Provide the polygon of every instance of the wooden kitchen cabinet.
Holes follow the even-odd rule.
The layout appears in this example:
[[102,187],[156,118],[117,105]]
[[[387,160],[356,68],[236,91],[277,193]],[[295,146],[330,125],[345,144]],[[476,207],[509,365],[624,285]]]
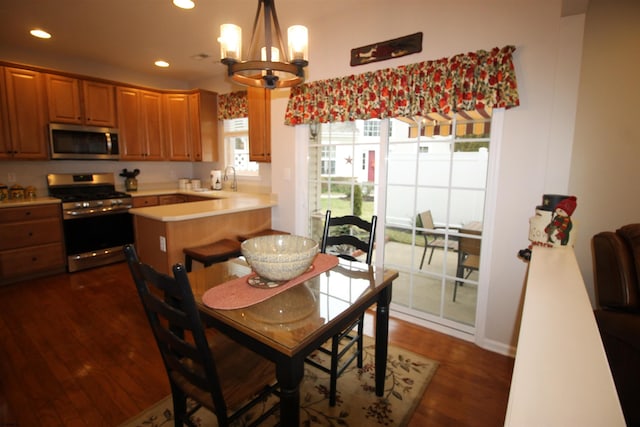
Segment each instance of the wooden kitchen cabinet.
[[248,87],[248,115],[249,137],[249,157],[251,161],[262,162],[271,162],[270,123],[270,90],[261,88]]
[[175,204],[180,203],[184,203],[187,201],[187,197],[185,195],[179,194],[171,194],[167,195],[162,195],[158,196],[158,204],[161,205]]
[[121,160],[164,160],[162,117],[162,97],[161,93],[127,87],[118,86],[117,91],[117,110],[119,133],[119,139],[121,146]]
[[62,217],[59,204],[37,205],[26,207],[0,208],[0,285],[38,276],[63,272],[66,266],[64,252],[62,225]]
[[167,145],[168,159],[176,161],[218,161],[219,155],[217,140],[217,97],[215,93],[202,90],[186,93],[168,93],[163,95],[164,102],[165,134],[167,138]]
[[5,100],[7,99],[6,94],[6,86],[4,76],[4,67],[0,67],[0,158],[10,151],[10,145],[9,124],[8,113],[6,104]]
[[132,203],[134,208],[145,207],[170,204],[183,203],[187,201],[187,196],[180,194],[165,194],[163,195],[139,196],[133,197]]
[[59,123],[67,123],[106,127],[116,127],[115,89],[113,85],[91,80],[83,80],[56,74],[46,74],[47,100],[49,111],[49,121]]
[[47,121],[44,83],[42,74],[32,70],[9,67],[4,67],[3,71],[4,87],[4,98],[1,100],[6,109],[2,118],[2,125],[4,137],[4,141],[0,140],[0,159],[29,159],[46,160],[48,156],[47,143],[48,139],[47,128]]
[[165,125],[165,133],[167,140],[167,144],[168,160],[181,161],[202,161],[202,152],[200,144],[200,135],[193,127],[194,120],[190,117],[193,113],[198,114],[197,107],[192,111],[191,104],[195,101],[191,99],[189,94],[183,93],[163,94]]
[[147,207],[151,206],[155,206],[159,205],[158,196],[152,195],[154,196],[137,196],[132,198],[132,202],[133,208]]

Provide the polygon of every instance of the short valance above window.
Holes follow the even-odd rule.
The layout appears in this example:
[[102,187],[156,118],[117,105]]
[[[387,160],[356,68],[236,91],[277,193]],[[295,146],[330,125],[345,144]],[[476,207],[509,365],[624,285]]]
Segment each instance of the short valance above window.
[[434,116],[449,117],[459,112],[476,112],[488,118],[494,108],[511,108],[519,105],[516,79],[512,56],[515,46],[507,46],[489,51],[481,50],[438,60],[428,61],[338,78],[311,82],[292,88],[285,116],[285,124],[290,125],[390,118],[408,118],[423,117],[428,119]]
[[248,105],[247,90],[243,91],[237,91],[226,94],[218,95],[218,120],[224,120],[242,118],[248,117]]

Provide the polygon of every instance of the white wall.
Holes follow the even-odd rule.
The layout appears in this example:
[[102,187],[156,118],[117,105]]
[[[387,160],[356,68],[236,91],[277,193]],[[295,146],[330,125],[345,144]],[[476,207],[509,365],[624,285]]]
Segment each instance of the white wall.
[[637,101],[640,94],[640,80],[638,74],[640,67],[640,3],[636,0],[590,0],[586,21],[583,57],[573,154],[571,159],[570,192],[578,195],[578,206],[574,215],[579,227],[579,241],[575,247],[576,256],[593,303],[593,278],[590,240],[593,235],[601,231],[613,231],[626,224],[640,222],[640,199],[638,195],[638,162],[640,158],[640,126],[637,114]]

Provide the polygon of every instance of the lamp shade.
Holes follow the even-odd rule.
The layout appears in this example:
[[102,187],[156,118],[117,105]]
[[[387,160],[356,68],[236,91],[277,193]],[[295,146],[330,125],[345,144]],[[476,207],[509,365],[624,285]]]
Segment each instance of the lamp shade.
[[297,61],[301,60],[306,61],[308,60],[308,31],[306,27],[301,25],[295,25],[288,28],[288,39],[289,57],[291,61]]
[[237,61],[241,60],[242,50],[242,28],[233,24],[222,24],[220,27],[220,37],[218,38],[221,48],[221,59],[228,58]]

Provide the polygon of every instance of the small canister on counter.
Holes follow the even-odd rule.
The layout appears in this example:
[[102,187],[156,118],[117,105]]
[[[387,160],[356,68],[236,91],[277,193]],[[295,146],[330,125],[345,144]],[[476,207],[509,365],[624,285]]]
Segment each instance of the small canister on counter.
[[25,189],[25,198],[29,200],[33,200],[36,199],[37,195],[36,192],[36,188],[33,186],[27,186]]
[[23,200],[25,197],[25,192],[24,188],[20,185],[18,184],[14,184],[9,190],[9,198],[12,200]]
[[9,199],[9,193],[8,186],[0,183],[0,202],[5,201]]

